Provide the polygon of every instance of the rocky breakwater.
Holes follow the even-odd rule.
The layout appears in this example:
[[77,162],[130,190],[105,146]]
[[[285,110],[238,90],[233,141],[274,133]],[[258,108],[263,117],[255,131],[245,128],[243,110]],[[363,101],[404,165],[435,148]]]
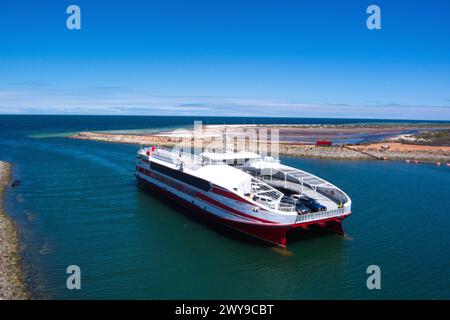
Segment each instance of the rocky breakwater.
[[[282,141],[279,142],[278,149],[280,155],[309,158],[341,160],[401,160],[416,161],[434,163],[450,163],[450,147],[444,146],[414,145],[396,142],[367,143],[351,145],[317,146],[310,144],[297,143]],[[104,142],[134,144],[146,146],[157,145],[171,148],[175,146],[189,148],[193,147],[193,139],[183,139],[182,137],[154,135],[142,135],[120,134],[89,132],[81,132],[68,138],[99,141]],[[222,148],[220,139],[204,138],[202,144],[212,147]],[[271,150],[271,147],[268,145],[262,148],[264,150]],[[235,150],[241,150],[237,145],[237,141],[235,144]]]
[[3,207],[3,193],[10,181],[10,164],[0,161],[0,300],[23,299],[27,299],[28,297],[23,281],[20,265],[19,244],[17,231],[15,225],[6,214]]

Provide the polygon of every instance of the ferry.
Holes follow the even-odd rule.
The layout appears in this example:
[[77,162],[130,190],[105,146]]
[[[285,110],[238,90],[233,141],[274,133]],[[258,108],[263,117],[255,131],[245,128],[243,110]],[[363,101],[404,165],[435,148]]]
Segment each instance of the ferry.
[[346,193],[331,183],[306,171],[284,165],[277,159],[247,151],[233,152],[225,149],[220,152],[204,152],[197,155],[154,146],[138,150],[135,176],[139,186],[148,188],[181,205],[190,211],[244,233],[279,246],[285,247],[288,233],[296,229],[307,230],[314,226],[327,229],[340,234],[345,234],[341,222],[351,214],[351,200]]

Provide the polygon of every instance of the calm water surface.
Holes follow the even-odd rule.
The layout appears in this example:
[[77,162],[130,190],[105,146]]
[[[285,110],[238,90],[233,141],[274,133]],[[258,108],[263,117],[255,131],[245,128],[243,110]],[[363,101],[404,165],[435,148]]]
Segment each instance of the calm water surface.
[[[58,133],[89,129],[94,130],[122,130],[164,128],[192,124],[194,118],[178,117],[36,117],[0,116],[0,159],[14,163],[13,177],[22,181],[19,187],[9,189],[6,194],[6,208],[19,227],[22,245],[22,258],[28,284],[36,297],[61,298],[266,298],[270,299],[345,298],[450,298],[450,168],[396,162],[311,160],[288,158],[282,159],[286,164],[307,170],[333,182],[346,191],[353,200],[353,215],[344,222],[347,237],[330,234],[316,236],[294,237],[284,252],[194,219],[164,201],[137,189],[133,178],[136,146],[112,144],[73,140],[60,137]],[[380,265],[382,273],[382,290],[372,292],[366,288],[366,267],[373,264]],[[82,272],[82,289],[77,291],[66,290],[66,267],[73,264],[80,265]],[[274,119],[204,118],[206,123],[271,123]],[[349,120],[305,119],[277,119],[278,123],[314,122],[345,123]]]

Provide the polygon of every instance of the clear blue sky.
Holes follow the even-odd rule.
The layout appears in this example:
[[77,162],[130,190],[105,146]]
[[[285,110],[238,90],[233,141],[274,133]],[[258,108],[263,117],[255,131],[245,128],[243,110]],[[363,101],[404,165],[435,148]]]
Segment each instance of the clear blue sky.
[[[450,119],[450,1],[441,0],[387,1],[318,0],[314,1],[219,0],[103,1],[72,0],[44,1],[2,0],[0,4],[0,113],[119,114],[230,115],[423,119]],[[72,3],[81,7],[82,30],[69,31],[66,27],[66,9]],[[382,13],[382,30],[366,29],[366,8],[371,4],[380,5]]]

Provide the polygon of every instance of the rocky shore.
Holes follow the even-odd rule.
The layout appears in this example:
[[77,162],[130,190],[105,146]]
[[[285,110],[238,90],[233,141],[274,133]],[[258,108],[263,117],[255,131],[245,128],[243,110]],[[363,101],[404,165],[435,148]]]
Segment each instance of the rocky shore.
[[385,160],[394,160],[411,161],[426,162],[444,164],[450,164],[450,147],[446,146],[422,145],[411,144],[395,142],[385,142],[383,143],[376,143],[361,145],[349,146],[348,148],[353,150],[371,155],[376,159]]
[[3,197],[3,193],[10,180],[10,164],[0,161],[0,300],[27,299],[28,295],[25,289],[23,282],[22,274],[20,268],[19,246],[17,230],[14,224],[4,211],[2,205]]
[[[284,155],[298,157],[339,160],[393,160],[414,161],[445,164],[450,162],[450,147],[426,146],[418,146],[392,142],[354,145],[341,145],[329,147],[322,147],[306,144],[287,142],[279,142],[279,154]],[[81,132],[68,138],[99,141],[104,142],[132,144],[147,146],[152,145],[158,145],[168,147],[173,147],[176,145],[186,147],[190,147],[192,142],[188,139],[181,139],[175,136],[118,134],[93,132]],[[207,137],[203,142],[210,143]]]

